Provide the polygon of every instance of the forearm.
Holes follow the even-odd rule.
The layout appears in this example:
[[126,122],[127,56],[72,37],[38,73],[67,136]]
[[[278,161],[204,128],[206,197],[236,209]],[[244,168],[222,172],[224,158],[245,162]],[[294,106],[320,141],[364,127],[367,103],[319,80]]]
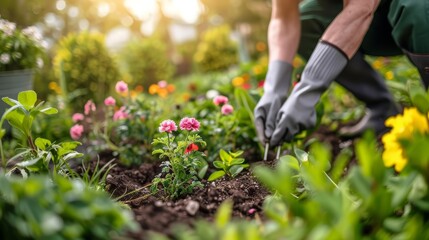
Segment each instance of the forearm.
[[345,6],[343,10],[333,21],[322,36],[322,40],[329,42],[342,50],[347,55],[349,59],[354,55],[361,44],[373,18],[373,15],[378,5],[380,0],[345,0],[344,3]]
[[300,37],[300,29],[301,31],[298,3],[300,1],[294,0],[289,1],[281,0],[273,0],[273,9],[268,31],[269,56],[271,61],[280,60],[290,63],[292,63],[293,59],[296,54],[298,48]]

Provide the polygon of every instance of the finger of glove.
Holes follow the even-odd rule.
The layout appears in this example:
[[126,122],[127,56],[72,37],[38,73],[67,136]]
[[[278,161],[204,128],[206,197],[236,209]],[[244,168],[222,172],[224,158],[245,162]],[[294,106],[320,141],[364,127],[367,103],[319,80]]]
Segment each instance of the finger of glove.
[[265,126],[263,118],[259,117],[255,119],[255,126],[258,138],[262,143],[266,142],[266,138],[264,133],[265,131]]
[[280,101],[278,101],[274,100],[271,105],[269,110],[268,113],[265,123],[266,128],[265,129],[265,135],[268,139],[271,138],[271,137],[273,133],[276,128],[276,121],[278,112],[281,106],[281,105]]
[[282,114],[279,121],[278,121],[275,129],[270,139],[270,145],[273,146],[278,146],[283,139],[287,131],[287,123],[286,123],[284,115]]

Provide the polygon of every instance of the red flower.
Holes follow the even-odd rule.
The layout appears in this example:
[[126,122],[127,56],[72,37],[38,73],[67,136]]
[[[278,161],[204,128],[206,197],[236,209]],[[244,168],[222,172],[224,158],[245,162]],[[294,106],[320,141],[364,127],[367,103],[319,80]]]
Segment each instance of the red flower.
[[197,145],[193,143],[189,144],[187,148],[186,148],[184,153],[186,154],[190,153],[194,151],[197,151],[199,149]]
[[262,88],[264,86],[265,80],[266,79],[259,81],[257,87],[258,88]]

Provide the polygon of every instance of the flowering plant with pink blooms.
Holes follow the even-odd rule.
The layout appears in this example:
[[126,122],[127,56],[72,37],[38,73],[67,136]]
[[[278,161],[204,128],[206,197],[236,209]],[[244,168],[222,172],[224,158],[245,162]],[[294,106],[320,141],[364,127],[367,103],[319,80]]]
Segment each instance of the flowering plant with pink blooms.
[[[115,88],[118,95],[108,96],[104,99],[104,104],[96,106],[92,100],[88,100],[83,109],[83,113],[76,113],[72,116],[74,124],[70,130],[70,136],[76,140],[87,141],[89,150],[93,150],[97,152],[104,151],[112,151],[114,155],[118,156],[120,162],[125,165],[136,165],[147,159],[151,158],[152,145],[150,144],[154,136],[156,129],[156,124],[154,119],[159,114],[150,103],[143,98],[133,98],[129,93],[128,85],[124,81],[119,81]],[[105,113],[103,117],[98,113]]]
[[155,138],[152,144],[159,147],[151,153],[154,155],[159,155],[159,159],[166,159],[161,163],[162,169],[162,173],[153,180],[151,190],[154,192],[158,191],[159,184],[162,184],[162,189],[166,195],[173,199],[191,193],[197,187],[202,187],[200,179],[204,177],[208,167],[204,153],[199,151],[199,147],[205,147],[206,143],[197,133],[200,129],[200,122],[194,118],[186,117],[181,119],[178,127],[174,121],[169,119],[161,122],[159,126],[159,130],[161,137]]

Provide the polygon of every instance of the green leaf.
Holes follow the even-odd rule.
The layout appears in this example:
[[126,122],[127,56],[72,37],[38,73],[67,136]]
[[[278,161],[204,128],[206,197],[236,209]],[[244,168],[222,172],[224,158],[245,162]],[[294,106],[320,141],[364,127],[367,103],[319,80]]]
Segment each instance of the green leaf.
[[36,138],[35,143],[35,144],[38,148],[42,150],[46,150],[46,147],[51,145],[51,141],[47,139],[41,138]]
[[228,223],[231,217],[232,208],[233,204],[232,200],[227,200],[223,202],[219,208],[216,214],[215,221],[216,225],[218,228],[222,228],[226,226]]
[[198,176],[200,179],[204,178],[205,175],[208,169],[208,165],[207,163],[202,167],[200,168],[198,172]]
[[72,141],[68,142],[64,142],[59,145],[65,150],[74,150],[76,147],[81,145],[81,143],[77,141]]
[[57,114],[58,112],[59,111],[55,108],[49,107],[43,109],[39,111],[43,113],[44,113],[48,115]]
[[28,110],[29,110],[34,107],[34,103],[35,104],[37,100],[37,96],[36,92],[32,90],[27,90],[29,91],[24,91],[19,93],[18,96],[18,101]]
[[228,153],[234,158],[237,158],[244,153],[244,151],[240,151],[242,150],[236,152],[232,152]]
[[208,181],[213,181],[222,177],[226,174],[225,173],[224,171],[216,171],[214,172],[209,176]]
[[157,149],[153,151],[152,150],[152,155],[159,154],[165,153],[164,152],[164,150],[162,149]]
[[224,163],[230,163],[232,159],[232,158],[225,150],[221,149],[220,150],[220,157]]
[[239,165],[236,165],[232,166],[229,170],[229,171],[232,177],[235,177],[237,175],[244,169],[243,166]]
[[224,163],[220,161],[217,160],[213,162],[213,165],[217,168],[224,169],[226,167]]
[[29,160],[18,163],[16,165],[20,167],[24,167],[25,168],[36,164],[41,160],[43,159],[40,157],[38,158]]
[[12,99],[8,97],[4,97],[2,98],[3,102],[4,102],[9,105],[13,107],[14,106],[20,103],[16,100]]
[[429,112],[429,101],[426,97],[426,94],[420,93],[416,93],[412,98],[413,105],[414,105],[417,107],[419,111],[425,114]]
[[244,158],[235,158],[237,159],[233,159],[230,164],[231,166],[234,165],[242,164],[245,160]]
[[288,167],[293,170],[297,172],[299,172],[300,168],[298,159],[291,155],[287,155],[280,157],[279,161],[283,161],[286,162]]
[[300,163],[307,162],[308,160],[308,153],[300,149],[294,147],[294,152],[297,158]]
[[6,130],[4,129],[0,129],[0,138],[1,140],[6,133]]

